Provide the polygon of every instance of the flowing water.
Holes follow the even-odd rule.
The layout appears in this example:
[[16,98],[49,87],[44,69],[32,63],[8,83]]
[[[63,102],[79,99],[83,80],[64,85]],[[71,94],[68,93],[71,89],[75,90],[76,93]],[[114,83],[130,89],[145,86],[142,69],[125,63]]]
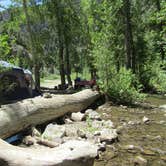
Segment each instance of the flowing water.
[[[103,116],[104,119],[111,119],[119,130],[119,141],[118,141],[111,145],[107,146],[107,150],[101,154],[100,159],[95,161],[95,166],[135,166],[139,165],[156,166],[166,166],[166,111],[156,108],[153,109],[140,107],[132,108],[127,107],[123,106],[111,106],[111,103],[108,107],[108,104],[105,110],[99,111]],[[147,102],[157,106],[161,105],[166,104],[166,97],[156,96],[148,97]],[[146,123],[142,121],[145,116],[144,120],[147,121]]]

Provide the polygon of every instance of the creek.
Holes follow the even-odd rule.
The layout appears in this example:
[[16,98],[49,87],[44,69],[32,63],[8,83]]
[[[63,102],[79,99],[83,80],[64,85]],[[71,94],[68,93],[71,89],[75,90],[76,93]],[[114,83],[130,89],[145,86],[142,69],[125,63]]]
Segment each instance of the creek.
[[150,104],[158,106],[155,108],[134,107],[121,106],[116,106],[111,104],[107,104],[106,108],[101,111],[99,108],[99,111],[105,120],[110,119],[114,122],[119,131],[119,141],[107,146],[107,150],[103,153],[101,153],[100,158],[95,162],[94,166],[135,166],[139,165],[156,166],[166,166],[166,111],[159,109],[160,105],[166,104],[166,97],[160,96],[149,96],[146,101]]

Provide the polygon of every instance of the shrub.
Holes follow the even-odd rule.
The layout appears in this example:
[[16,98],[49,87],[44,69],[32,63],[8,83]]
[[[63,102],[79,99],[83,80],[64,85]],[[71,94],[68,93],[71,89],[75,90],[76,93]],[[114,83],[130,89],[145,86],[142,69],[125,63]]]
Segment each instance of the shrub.
[[109,98],[115,102],[125,104],[133,104],[137,101],[140,101],[144,99],[145,95],[144,95],[140,93],[141,89],[142,86],[139,84],[135,76],[130,70],[126,70],[125,68],[121,68],[119,72],[116,72],[110,79],[109,77],[108,85],[102,85],[100,84],[102,89],[109,97]]
[[142,73],[140,77],[140,79],[143,85],[144,85],[144,89],[147,91],[150,91],[154,93],[165,93],[166,91],[166,73],[161,69],[159,64],[154,64],[150,66],[146,66],[146,67]]

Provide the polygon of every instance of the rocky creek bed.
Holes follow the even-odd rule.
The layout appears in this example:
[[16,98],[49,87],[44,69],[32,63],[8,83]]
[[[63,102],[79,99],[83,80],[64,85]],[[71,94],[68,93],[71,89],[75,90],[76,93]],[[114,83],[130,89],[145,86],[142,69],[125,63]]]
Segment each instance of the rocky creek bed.
[[119,133],[118,138],[119,141],[107,146],[105,152],[101,154],[100,159],[95,162],[94,166],[138,166],[136,165],[145,166],[165,166],[166,164],[166,107],[165,105],[161,107],[162,109],[156,108],[161,105],[166,104],[166,98],[159,96],[152,96],[147,98],[147,102],[151,104],[156,105],[156,107],[152,108],[148,105],[142,107],[131,108],[124,106],[112,106],[112,104],[107,104],[97,111],[102,114],[102,118],[106,120],[108,119],[113,121],[118,133]]
[[[151,97],[146,101],[151,104],[144,104],[141,106],[134,107],[120,106],[113,105],[112,103],[107,103],[99,107],[95,110],[89,109],[82,112],[68,114],[61,118],[47,125],[45,129],[41,132],[35,128],[32,128],[32,133],[24,138],[22,143],[18,145],[31,150],[36,149],[42,150],[57,147],[60,149],[64,148],[64,155],[66,150],[64,147],[69,146],[70,150],[74,152],[73,160],[73,164],[89,166],[93,165],[93,159],[95,158],[94,166],[159,166],[166,166],[166,106],[164,105],[166,102],[166,98],[156,97]],[[66,164],[65,159],[62,158],[62,165]],[[92,148],[94,149],[86,149],[86,147]],[[160,109],[160,105],[163,105]],[[155,105],[154,107],[150,105]]]

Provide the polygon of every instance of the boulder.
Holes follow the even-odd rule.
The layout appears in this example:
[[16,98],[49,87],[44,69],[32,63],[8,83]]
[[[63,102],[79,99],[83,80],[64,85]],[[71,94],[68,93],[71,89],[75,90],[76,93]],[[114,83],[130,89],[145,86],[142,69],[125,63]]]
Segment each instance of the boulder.
[[101,117],[99,113],[91,109],[87,109],[89,110],[86,110],[85,114],[87,115],[89,119],[96,120],[101,120]]
[[101,133],[100,137],[101,141],[104,142],[108,143],[108,144],[113,142],[114,141],[118,139],[118,135],[116,131],[116,129],[111,129],[105,128],[99,132]]
[[78,113],[73,113],[71,114],[71,118],[72,120],[77,122],[85,120],[85,114],[84,114],[80,112],[76,112]]
[[58,138],[62,138],[66,135],[66,131],[64,126],[63,125],[59,125],[55,124],[54,126],[54,124],[51,124],[47,125],[47,126],[43,134],[42,135],[43,138],[53,141],[57,139]]

